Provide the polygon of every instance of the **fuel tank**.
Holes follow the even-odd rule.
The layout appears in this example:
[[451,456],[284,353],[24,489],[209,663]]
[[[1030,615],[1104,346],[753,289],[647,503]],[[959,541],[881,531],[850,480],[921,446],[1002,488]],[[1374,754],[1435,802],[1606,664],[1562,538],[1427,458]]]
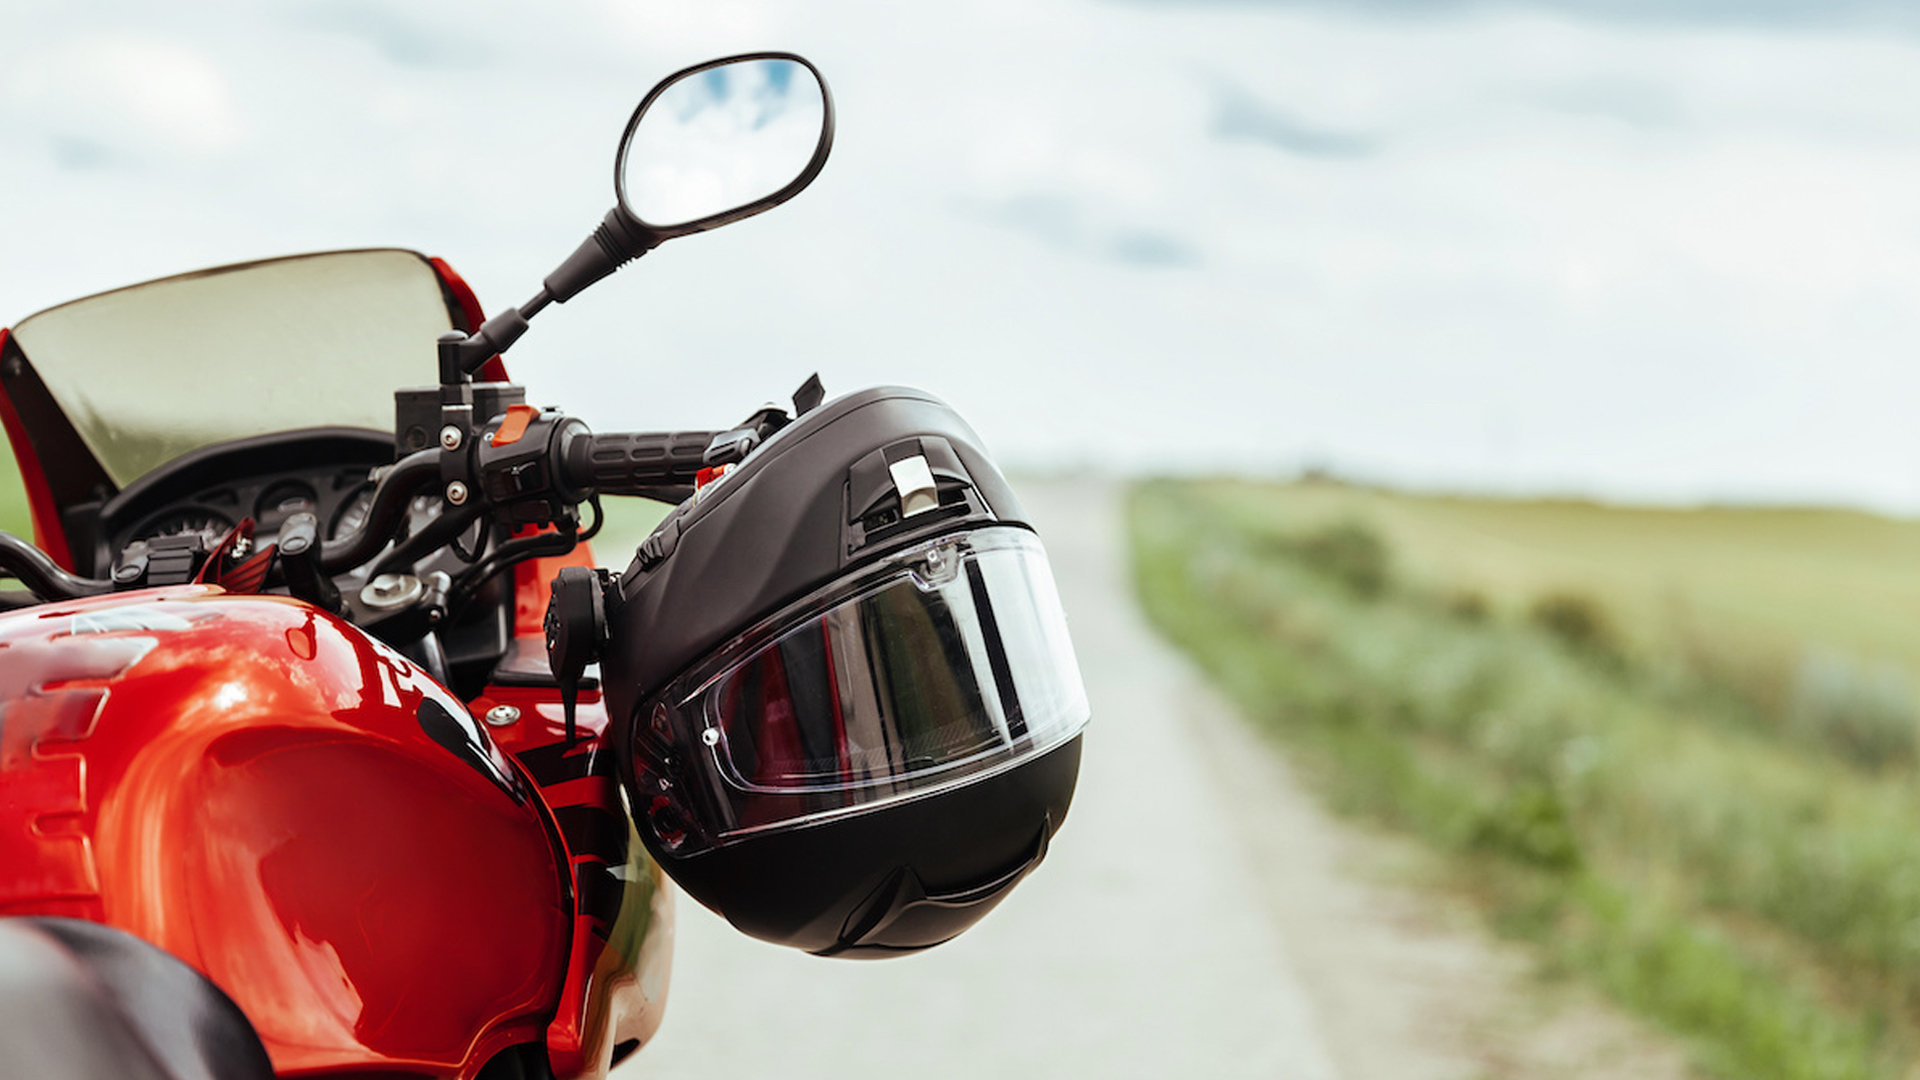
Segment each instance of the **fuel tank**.
[[542,1042],[565,979],[572,911],[566,858],[526,774],[491,741],[458,700],[404,657],[328,614],[288,598],[229,595],[209,586],[184,586],[32,608],[0,617],[0,914],[66,914],[118,926],[165,949],[216,981],[249,1016],[280,1074],[355,1070],[464,1076],[508,1045]]

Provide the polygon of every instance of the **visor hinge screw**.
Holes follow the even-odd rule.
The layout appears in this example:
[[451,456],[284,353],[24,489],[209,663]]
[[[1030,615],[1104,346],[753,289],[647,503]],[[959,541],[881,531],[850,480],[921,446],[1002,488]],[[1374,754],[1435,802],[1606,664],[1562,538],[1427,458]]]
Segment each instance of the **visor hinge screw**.
[[456,506],[463,505],[468,499],[468,488],[463,482],[456,480],[448,483],[445,489],[445,497],[447,502]]

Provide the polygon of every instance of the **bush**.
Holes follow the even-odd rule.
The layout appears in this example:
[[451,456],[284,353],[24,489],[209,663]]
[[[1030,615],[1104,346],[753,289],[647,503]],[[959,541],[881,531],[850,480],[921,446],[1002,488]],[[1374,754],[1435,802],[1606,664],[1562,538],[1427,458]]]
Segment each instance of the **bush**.
[[1466,623],[1478,623],[1486,621],[1491,616],[1491,607],[1484,594],[1476,590],[1463,588],[1452,592],[1445,597],[1442,603],[1443,609],[1452,617]]
[[1529,609],[1529,618],[1537,626],[1577,651],[1612,657],[1619,655],[1619,643],[1612,619],[1602,603],[1591,595],[1570,591],[1554,591],[1538,597]]
[[1916,706],[1907,680],[1896,666],[1863,664],[1830,649],[1808,649],[1803,653],[1795,673],[1789,717],[1790,730],[1802,738],[1825,746],[1849,761],[1872,768],[1912,762],[1916,755]]
[[1580,850],[1563,803],[1549,785],[1523,782],[1482,813],[1470,839],[1471,846],[1547,870],[1572,871],[1581,865]]
[[1340,583],[1362,597],[1375,598],[1386,592],[1391,580],[1391,555],[1386,541],[1368,524],[1354,519],[1330,524],[1291,540],[1287,545],[1296,558],[1310,568]]

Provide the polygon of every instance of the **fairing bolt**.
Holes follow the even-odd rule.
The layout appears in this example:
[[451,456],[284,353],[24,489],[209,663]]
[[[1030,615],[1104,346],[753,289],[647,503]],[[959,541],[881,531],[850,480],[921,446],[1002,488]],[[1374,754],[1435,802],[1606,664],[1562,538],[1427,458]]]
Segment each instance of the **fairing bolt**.
[[495,706],[488,710],[484,717],[487,724],[491,726],[500,727],[512,725],[520,719],[521,713],[517,707],[510,705],[503,704]]

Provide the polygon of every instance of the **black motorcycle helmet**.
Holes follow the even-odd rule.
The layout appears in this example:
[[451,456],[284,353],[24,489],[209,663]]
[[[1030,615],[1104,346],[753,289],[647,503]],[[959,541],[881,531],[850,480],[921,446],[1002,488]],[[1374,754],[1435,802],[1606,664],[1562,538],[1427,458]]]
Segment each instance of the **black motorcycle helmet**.
[[880,956],[910,953],[950,939],[985,916],[1040,859],[1066,814],[1075,783],[1088,707],[1047,560],[1018,502],[970,428],[945,404],[919,391],[883,387],[846,396],[806,412],[677,509],[655,531],[608,595],[611,638],[601,675],[632,815],[648,849],[687,892],[752,936],[823,955]]

